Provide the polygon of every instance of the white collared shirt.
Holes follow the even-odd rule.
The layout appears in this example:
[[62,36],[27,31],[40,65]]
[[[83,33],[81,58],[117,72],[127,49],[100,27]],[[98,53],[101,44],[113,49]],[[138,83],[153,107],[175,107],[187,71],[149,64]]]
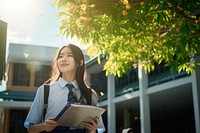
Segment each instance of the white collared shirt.
[[[69,83],[62,78],[59,78],[59,79],[57,82],[50,84],[49,92],[48,105],[47,112],[46,110],[45,120],[48,119],[55,118],[60,110],[67,104],[68,94],[69,90],[67,89],[66,84]],[[38,124],[41,123],[43,118],[44,104],[44,85],[43,85],[38,88],[35,98],[29,111],[28,115],[24,123],[25,128],[29,128],[31,122],[32,123]],[[72,83],[76,89],[72,90],[76,93],[77,99],[80,99],[81,94],[76,81],[74,81],[70,83]],[[105,130],[105,128],[101,116],[100,118],[100,124],[98,130],[98,132],[104,132]],[[93,89],[92,98],[92,103],[93,105],[97,105],[98,100],[94,91]]]

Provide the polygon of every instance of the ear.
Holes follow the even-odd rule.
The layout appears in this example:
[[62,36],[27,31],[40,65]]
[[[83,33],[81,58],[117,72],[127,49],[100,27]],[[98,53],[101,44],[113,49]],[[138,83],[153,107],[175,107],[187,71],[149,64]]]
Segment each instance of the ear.
[[80,66],[84,65],[83,64],[83,60],[80,61]]
[[80,63],[80,65],[77,64],[77,67],[80,66],[84,65],[83,64],[83,60],[81,60]]

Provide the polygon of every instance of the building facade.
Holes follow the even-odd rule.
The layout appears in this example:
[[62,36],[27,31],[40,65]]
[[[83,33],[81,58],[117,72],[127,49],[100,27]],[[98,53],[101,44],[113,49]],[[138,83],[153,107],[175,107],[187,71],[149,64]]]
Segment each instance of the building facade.
[[[100,97],[99,102],[99,106],[106,108],[107,110],[103,115],[103,120],[106,127],[106,133],[121,133],[124,128],[133,128],[135,133],[200,133],[200,102],[199,104],[200,98],[200,71],[198,70],[194,73],[188,74],[184,71],[180,73],[174,72],[170,72],[169,69],[164,66],[164,64],[156,65],[156,69],[150,73],[146,73],[139,65],[137,69],[132,68],[120,78],[111,75],[105,76],[105,72],[103,71],[104,59],[102,59],[101,64],[98,64],[96,58],[86,61],[87,73],[87,83],[99,92]],[[51,64],[57,50],[57,47],[47,47],[31,45],[17,44],[10,43],[9,47],[7,63],[7,87],[6,91],[0,92],[0,132],[5,133],[25,133],[26,131],[23,124],[36,92],[37,88],[49,78],[51,68]]]
[[200,133],[200,69],[190,75],[183,71],[179,73],[177,71],[171,72],[169,68],[165,67],[164,63],[160,64],[161,65],[156,64],[155,70],[150,73],[146,73],[139,64],[137,69],[133,68],[126,73],[121,78],[115,77],[112,75],[105,76],[105,72],[101,70],[103,70],[103,64],[106,62],[102,59],[102,64],[98,65],[96,59],[92,59],[86,63],[89,81],[92,84],[96,85],[102,95],[99,102],[100,106],[107,108],[107,113],[103,115],[106,126],[106,133],[121,133],[123,129],[128,128],[133,128],[135,133]]
[[1,92],[0,93],[0,121],[1,119],[0,126],[0,133],[25,133],[26,131],[23,125],[25,119],[34,97],[36,91],[39,86],[47,80],[51,76],[49,76],[51,69],[51,64],[54,57],[58,48],[56,47],[45,47],[32,45],[20,44],[10,43],[8,50],[7,65],[7,69],[6,90]]
[[4,75],[6,68],[5,70],[6,64],[6,60],[5,62],[6,56],[6,47],[7,31],[7,23],[3,21],[0,19],[0,65],[1,63],[0,68],[0,84],[1,86],[1,82],[5,77],[5,75]]

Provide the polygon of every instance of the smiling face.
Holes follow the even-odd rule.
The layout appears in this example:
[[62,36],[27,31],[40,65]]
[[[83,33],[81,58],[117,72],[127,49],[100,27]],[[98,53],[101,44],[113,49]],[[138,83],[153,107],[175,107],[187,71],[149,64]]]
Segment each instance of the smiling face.
[[61,51],[59,55],[58,56],[57,63],[59,64],[57,64],[59,69],[61,73],[66,74],[75,75],[77,67],[77,64],[74,58],[74,56],[70,48],[68,47],[64,47]]

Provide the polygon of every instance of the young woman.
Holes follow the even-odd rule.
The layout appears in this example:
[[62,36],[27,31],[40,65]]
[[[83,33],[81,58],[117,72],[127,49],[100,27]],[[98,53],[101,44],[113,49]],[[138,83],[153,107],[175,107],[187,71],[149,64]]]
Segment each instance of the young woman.
[[70,83],[74,86],[73,90],[77,98],[79,103],[86,104],[97,105],[98,98],[94,90],[87,87],[84,81],[85,69],[84,56],[80,48],[72,44],[68,45],[64,46],[59,49],[55,58],[52,65],[52,70],[51,77],[48,81],[49,85],[49,91],[48,106],[46,111],[45,118],[43,117],[44,107],[44,85],[40,86],[37,91],[36,95],[24,124],[30,133],[46,132],[55,133],[89,133],[104,132],[105,128],[101,117],[99,118],[90,118],[92,122],[91,123],[83,122],[84,129],[77,129],[69,127],[60,127],[57,121],[52,120],[57,114],[67,103],[68,96],[69,90],[65,84]]

